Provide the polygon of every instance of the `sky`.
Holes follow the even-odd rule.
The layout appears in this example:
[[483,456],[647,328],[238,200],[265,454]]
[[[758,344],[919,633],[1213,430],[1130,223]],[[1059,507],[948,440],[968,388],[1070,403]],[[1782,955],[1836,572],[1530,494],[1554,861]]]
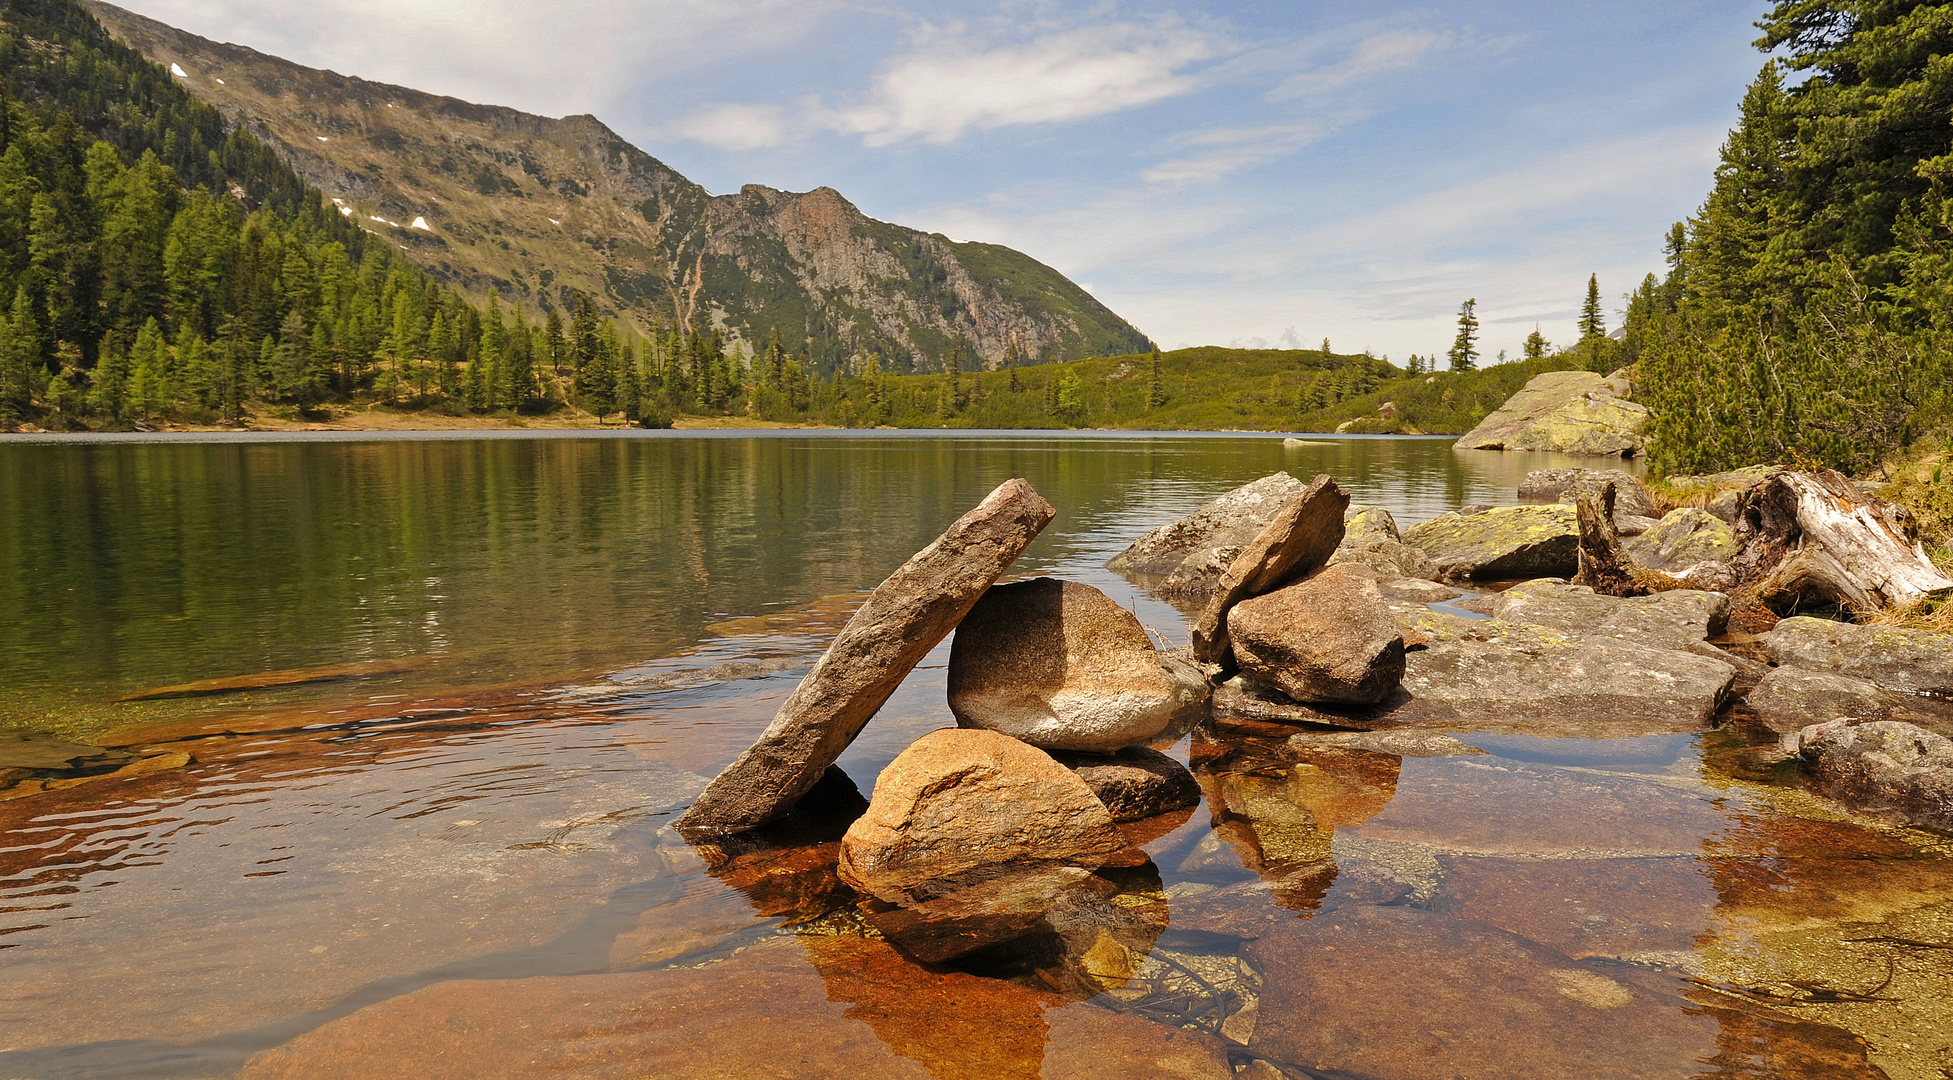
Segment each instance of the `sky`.
[[553,116],[588,113],[715,193],[754,183],[794,191],[833,186],[871,216],[968,240],[1010,245],[1060,270],[1167,349],[1202,344],[1368,350],[1400,362],[1449,348],[1462,300],[1476,299],[1488,363],[1539,327],[1550,341],[1570,342],[1589,273],[1597,274],[1615,326],[1627,292],[1662,265],[1662,236],[1699,207],[1743,90],[1766,59],[1752,47],[1761,0],[1502,0],[1498,2],[1266,2],[701,0],[122,0],[131,9],[196,33],[348,74]]

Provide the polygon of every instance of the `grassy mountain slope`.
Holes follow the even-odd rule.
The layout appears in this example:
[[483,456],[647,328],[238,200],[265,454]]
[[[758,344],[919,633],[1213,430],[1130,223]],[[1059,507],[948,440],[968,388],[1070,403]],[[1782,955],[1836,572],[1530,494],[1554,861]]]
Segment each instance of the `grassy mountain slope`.
[[1013,344],[1028,362],[1136,351],[1150,345],[1143,335],[1057,272],[1016,251],[989,245],[965,244],[870,219],[831,188],[796,194],[750,185],[735,194],[715,196],[625,141],[592,117],[545,118],[303,67],[242,47],[212,42],[107,4],[85,4],[110,31],[151,59],[184,72],[178,81],[271,146],[365,229],[384,236],[437,276],[480,298],[492,287],[523,306],[565,308],[572,290],[590,294],[606,309],[644,328],[674,324],[721,330],[756,351],[776,328],[790,353],[806,353],[819,373],[859,368],[871,354],[896,370],[934,370],[959,345],[990,367],[1003,363]]

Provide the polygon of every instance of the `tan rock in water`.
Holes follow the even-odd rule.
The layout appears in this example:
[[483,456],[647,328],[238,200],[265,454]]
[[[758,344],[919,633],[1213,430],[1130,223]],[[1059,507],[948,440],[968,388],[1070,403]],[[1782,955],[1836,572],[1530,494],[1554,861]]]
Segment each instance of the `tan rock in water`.
[[952,649],[948,675],[948,703],[961,726],[999,731],[1044,749],[1110,753],[1162,733],[1181,705],[1178,687],[1163,668],[1155,646],[1134,615],[1088,585],[1039,578],[992,587],[959,625]]
[[1306,490],[1293,498],[1250,543],[1222,577],[1192,631],[1194,658],[1205,663],[1221,663],[1229,655],[1226,616],[1239,601],[1272,591],[1326,564],[1345,535],[1344,515],[1350,499],[1328,475],[1318,475]]
[[960,622],[986,591],[1055,515],[1054,509],[1020,478],[1002,484],[926,549],[914,555],[876,589],[781,708],[759,740],[718,776],[677,824],[693,837],[742,831],[778,818],[806,793],[854,739],[915,665]]
[[1145,857],[1132,851],[1104,805],[1076,774],[1033,746],[993,731],[946,728],[923,736],[882,771],[865,814],[849,827],[840,847],[840,875],[856,889],[889,903],[911,905],[1010,875],[1070,867],[1092,870],[1109,863],[1140,863]]
[[1405,671],[1405,644],[1402,629],[1374,581],[1333,567],[1307,581],[1238,604],[1227,617],[1233,656],[1243,672],[1299,702],[1380,703],[1397,687]]

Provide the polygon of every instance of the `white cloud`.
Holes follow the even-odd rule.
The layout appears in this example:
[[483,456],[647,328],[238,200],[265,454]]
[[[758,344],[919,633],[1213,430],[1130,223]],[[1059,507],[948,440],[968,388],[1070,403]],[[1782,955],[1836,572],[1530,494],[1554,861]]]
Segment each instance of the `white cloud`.
[[1353,114],[1343,118],[1250,128],[1217,129],[1193,133],[1175,141],[1196,150],[1192,154],[1163,162],[1139,174],[1146,182],[1168,188],[1183,188],[1191,185],[1217,183],[1232,172],[1278,159],[1331,135],[1344,123],[1357,117]]
[[301,4],[285,0],[122,0],[142,14],[215,40],[240,43],[303,64],[485,103],[502,104],[549,115],[610,110],[648,74],[671,75],[797,40],[845,0],[583,0],[573,5],[514,0],[322,0]]
[[1215,54],[1218,46],[1205,35],[1171,22],[1148,25],[1126,23],[1095,26],[1045,34],[1026,42],[983,49],[949,36],[926,44],[896,60],[879,76],[866,102],[837,110],[833,124],[838,130],[861,135],[868,146],[883,146],[910,139],[939,144],[951,143],[973,130],[1075,121],[1150,104],[1196,90],[1201,83],[1184,69]]
[[1376,76],[1417,66],[1432,54],[1455,45],[1457,38],[1452,32],[1425,29],[1386,29],[1363,36],[1341,59],[1290,75],[1267,94],[1270,101],[1285,101],[1324,94]]
[[787,110],[778,106],[729,104],[710,107],[685,118],[675,126],[676,134],[726,150],[747,151],[779,146],[793,140],[793,121]]
[[973,39],[963,28],[925,28],[908,51],[891,59],[857,102],[834,104],[806,99],[792,113],[765,106],[711,106],[677,123],[677,134],[723,148],[747,150],[783,145],[808,131],[825,130],[860,137],[865,145],[876,148],[912,140],[944,146],[974,132],[1009,127],[1074,122],[1151,104],[1198,90],[1203,83],[1192,67],[1225,49],[1212,37],[1170,20],[1151,24],[1115,23],[1047,32],[1024,41],[989,45]]

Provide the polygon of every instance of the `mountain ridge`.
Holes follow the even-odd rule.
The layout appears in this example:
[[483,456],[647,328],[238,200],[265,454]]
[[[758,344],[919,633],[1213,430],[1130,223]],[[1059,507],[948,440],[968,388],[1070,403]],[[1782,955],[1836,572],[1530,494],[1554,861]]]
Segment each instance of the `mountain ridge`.
[[274,149],[360,226],[395,243],[426,270],[479,299],[492,288],[509,300],[544,309],[565,309],[578,291],[641,330],[673,325],[715,330],[757,352],[774,333],[822,373],[860,371],[872,355],[896,371],[933,371],[963,355],[963,367],[996,368],[1015,352],[1022,363],[1145,351],[1152,341],[1057,271],[1007,247],[964,242],[870,218],[831,186],[795,194],[753,184],[716,196],[585,113],[554,119],[303,66],[244,46],[216,43],[98,0],[82,1],[111,34],[173,72],[191,91]]

